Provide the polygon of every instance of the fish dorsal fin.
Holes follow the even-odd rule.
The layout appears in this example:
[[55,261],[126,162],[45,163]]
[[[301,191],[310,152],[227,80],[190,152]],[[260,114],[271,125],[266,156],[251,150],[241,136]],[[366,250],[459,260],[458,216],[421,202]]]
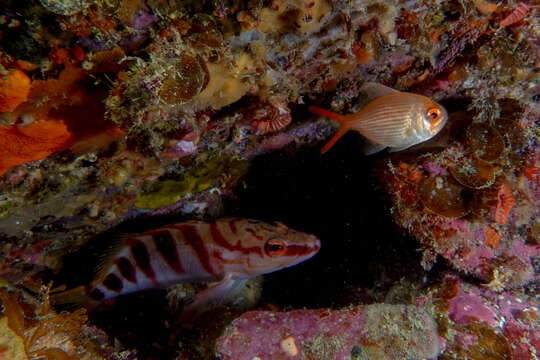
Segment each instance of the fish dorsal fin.
[[396,90],[378,83],[377,83],[370,82],[366,83],[360,87],[359,92],[364,93],[372,99],[370,101],[375,99],[386,95],[398,93],[399,91]]
[[96,263],[95,262],[93,270],[94,272],[94,281],[98,282],[104,278],[107,274],[116,256],[123,246],[124,247],[128,239],[132,235],[128,233],[119,233],[113,235],[108,241],[101,253],[98,255]]
[[356,112],[360,111],[360,110],[372,101],[380,97],[387,95],[398,93],[399,91],[383,85],[377,83],[369,82],[361,86],[358,91],[359,95],[355,104],[353,107],[353,111]]

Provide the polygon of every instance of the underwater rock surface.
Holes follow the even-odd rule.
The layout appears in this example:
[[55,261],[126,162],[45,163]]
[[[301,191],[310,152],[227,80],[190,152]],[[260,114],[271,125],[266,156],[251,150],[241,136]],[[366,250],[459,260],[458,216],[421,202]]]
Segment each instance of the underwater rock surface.
[[223,359],[250,360],[254,358],[266,359],[271,358],[341,359],[434,359],[439,353],[439,341],[435,323],[423,309],[415,306],[376,304],[344,310],[295,310],[288,312],[248,312],[233,321],[225,330],[224,334],[217,342],[217,353]]
[[[294,358],[319,359],[346,358],[535,359],[540,353],[538,306],[540,286],[540,84],[539,1],[524,2],[475,0],[455,1],[339,0],[203,1],[167,0],[5,0],[0,10],[0,300],[0,357],[16,358],[197,359],[224,358]],[[229,215],[284,223],[321,238],[321,252],[310,262],[267,277],[244,293],[245,306],[260,309],[243,314],[244,308],[217,309],[193,324],[176,323],[187,295],[205,288],[208,284],[188,284],[169,290],[167,305],[165,291],[129,297],[87,313],[50,308],[47,295],[61,285],[86,285],[94,275],[97,244],[106,249],[116,233],[145,231],[162,225],[196,219],[211,220]],[[368,81],[429,97],[447,108],[449,122],[435,138],[402,152],[363,156],[365,141],[358,133],[347,134],[323,157],[318,148],[336,132],[336,123],[307,111],[313,105],[344,115],[358,112],[363,99],[359,89]],[[264,321],[273,325],[263,329],[269,342],[247,342]],[[343,329],[345,320],[358,332],[348,334]],[[379,315],[380,327],[367,321]],[[414,315],[423,325],[414,328]]]
[[223,335],[217,340],[216,353],[223,359],[286,359],[290,358],[313,359],[453,359],[534,359],[540,344],[540,335],[538,313],[538,302],[510,292],[497,293],[487,288],[463,282],[455,275],[446,275],[440,283],[435,285],[427,292],[413,300],[414,305],[373,304],[337,310],[330,309],[296,310],[286,312],[264,311],[250,311],[237,318],[225,328]]

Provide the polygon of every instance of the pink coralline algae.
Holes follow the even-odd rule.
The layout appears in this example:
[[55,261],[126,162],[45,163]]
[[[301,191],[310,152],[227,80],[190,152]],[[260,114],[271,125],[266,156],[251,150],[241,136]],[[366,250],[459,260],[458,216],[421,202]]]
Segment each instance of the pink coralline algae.
[[246,313],[232,322],[218,340],[216,346],[217,352],[222,360],[285,359],[325,359],[329,360],[362,359],[417,359],[436,358],[439,353],[439,340],[435,323],[423,308],[414,306],[379,304],[375,304],[342,310],[319,309],[315,310],[296,310],[288,312],[255,311]]
[[[540,336],[538,316],[538,301],[523,294],[508,291],[498,294],[487,288],[483,288],[464,283],[455,276],[447,276],[443,281],[435,298],[443,301],[446,305],[439,309],[438,319],[439,333],[445,340],[445,344],[442,358],[494,359],[532,360],[537,358],[540,348]],[[490,345],[490,350],[483,352],[479,350],[489,348],[485,345]]]
[[[511,136],[513,130],[524,124],[530,128],[530,117],[537,118],[537,114],[524,108],[513,118],[507,115],[510,108],[519,107],[514,101],[501,101],[501,115],[496,121],[497,127],[476,123],[472,119],[476,115],[472,112],[451,113],[448,132],[442,136],[447,145],[442,151],[426,153],[423,149],[394,155],[391,160],[385,159],[386,166],[378,173],[395,204],[393,215],[395,220],[421,243],[427,253],[423,265],[428,270],[434,262],[433,254],[439,255],[447,260],[456,268],[480,279],[495,292],[510,288],[516,289],[534,280],[536,276],[534,262],[540,255],[536,220],[539,214],[540,197],[536,191],[538,187],[534,169],[538,167],[538,155],[540,151],[533,143],[529,144],[524,136],[514,135],[512,148],[504,143],[503,136]],[[472,122],[463,136],[459,135],[462,123]]]
[[446,168],[434,162],[428,162],[430,161],[423,163],[421,166],[423,170],[427,172],[429,176],[433,177],[441,175],[445,176],[448,173]]
[[497,315],[495,311],[489,307],[484,306],[484,303],[480,297],[473,292],[465,292],[461,289],[460,289],[457,297],[452,300],[449,314],[451,319],[457,324],[465,324],[470,323],[472,319],[480,321],[484,321],[491,326],[495,326],[501,321],[497,319]]

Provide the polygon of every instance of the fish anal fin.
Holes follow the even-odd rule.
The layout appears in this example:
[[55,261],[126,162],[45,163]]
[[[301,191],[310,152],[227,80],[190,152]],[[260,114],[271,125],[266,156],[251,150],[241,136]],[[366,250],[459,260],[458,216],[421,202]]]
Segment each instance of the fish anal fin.
[[363,153],[367,156],[372,155],[381,151],[382,151],[388,147],[385,145],[375,143],[365,139],[365,141],[362,147],[362,149]]
[[397,152],[405,150],[413,146],[413,144],[408,144],[410,145],[407,145],[399,147],[390,147],[389,150],[391,152]]
[[238,278],[232,274],[228,274],[220,281],[212,285],[206,289],[196,294],[185,306],[181,315],[179,321],[185,321],[193,319],[204,310],[211,307],[232,303],[245,286],[247,279],[245,278]]

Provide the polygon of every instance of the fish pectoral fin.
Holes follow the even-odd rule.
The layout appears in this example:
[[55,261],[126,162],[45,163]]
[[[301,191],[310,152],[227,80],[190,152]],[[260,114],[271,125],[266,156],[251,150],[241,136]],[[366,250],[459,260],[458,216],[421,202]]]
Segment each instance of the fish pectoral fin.
[[98,303],[88,298],[86,294],[84,286],[80,286],[67,290],[57,292],[50,295],[50,301],[52,305],[56,308],[60,308],[63,310],[71,310],[83,307],[88,309],[92,309],[96,307]]
[[372,155],[381,151],[382,151],[388,147],[385,145],[375,143],[370,141],[366,139],[364,139],[365,141],[362,147],[362,149],[363,153],[367,156]]
[[247,278],[239,278],[234,275],[227,275],[220,281],[212,285],[206,289],[198,293],[192,298],[188,300],[180,316],[181,320],[185,320],[192,319],[202,312],[206,308],[214,307],[230,303],[236,298],[247,282]]

